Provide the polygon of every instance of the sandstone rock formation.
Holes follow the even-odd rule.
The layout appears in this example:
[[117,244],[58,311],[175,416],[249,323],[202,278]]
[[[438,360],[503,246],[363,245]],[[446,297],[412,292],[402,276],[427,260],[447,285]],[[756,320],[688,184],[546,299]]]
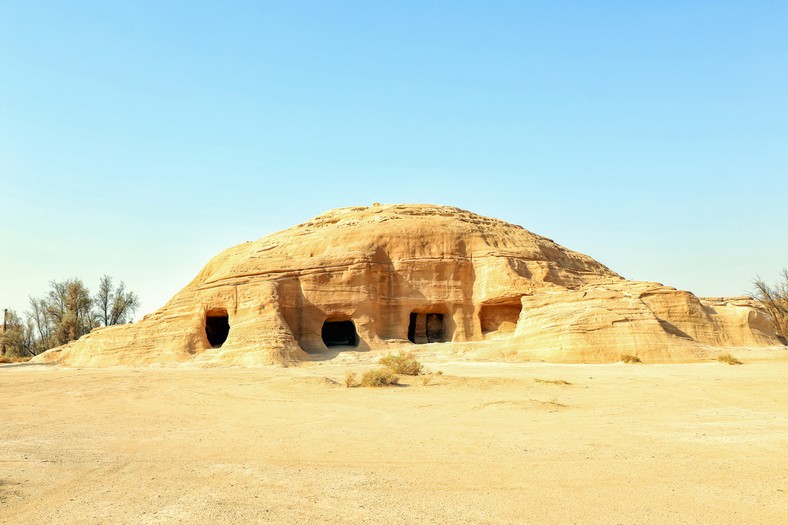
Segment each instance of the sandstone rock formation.
[[612,362],[622,353],[635,354],[649,361],[688,361],[706,358],[714,348],[731,346],[778,345],[765,313],[746,301],[701,301],[691,293],[653,283],[628,281],[593,259],[514,225],[444,205],[373,205],[332,210],[296,227],[227,249],[212,259],[191,282],[162,308],[134,324],[98,329],[77,341],[42,354],[37,360],[85,366],[164,363],[188,361],[249,366],[325,358],[338,349],[365,350],[423,343],[451,343],[470,357],[536,359],[566,362]]

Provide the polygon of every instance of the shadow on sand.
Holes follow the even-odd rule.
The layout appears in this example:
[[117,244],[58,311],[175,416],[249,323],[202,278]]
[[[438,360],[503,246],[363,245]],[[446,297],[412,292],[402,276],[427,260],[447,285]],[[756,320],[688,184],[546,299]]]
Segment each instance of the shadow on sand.
[[8,368],[27,367],[44,367],[53,366],[55,363],[37,363],[21,362],[16,363],[4,363],[0,364],[0,370]]

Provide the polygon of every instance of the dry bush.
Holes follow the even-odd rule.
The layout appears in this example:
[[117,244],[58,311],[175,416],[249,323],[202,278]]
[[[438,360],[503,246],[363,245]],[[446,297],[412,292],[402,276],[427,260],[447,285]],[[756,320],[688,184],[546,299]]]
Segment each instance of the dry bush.
[[755,298],[760,301],[771,317],[775,331],[780,336],[784,344],[788,344],[788,269],[783,269],[781,275],[781,279],[774,287],[770,286],[758,276],[753,283],[756,287]]
[[571,385],[571,383],[567,381],[561,379],[549,380],[537,378],[533,380],[538,383],[543,383],[561,385]]
[[345,376],[345,384],[347,388],[351,388],[357,386],[358,386],[358,384],[356,378],[356,373],[354,372],[347,372]]
[[379,363],[396,374],[415,376],[420,375],[423,371],[423,366],[420,362],[416,360],[414,354],[410,352],[401,351],[397,354],[388,354],[380,359]]
[[639,357],[632,355],[625,354],[621,354],[619,360],[625,363],[642,363],[641,359]]
[[729,353],[724,353],[717,356],[717,361],[731,365],[741,365],[742,363],[737,359]]
[[360,386],[365,387],[378,387],[396,385],[399,383],[399,377],[393,373],[391,369],[385,367],[368,371],[363,374],[360,381]]
[[5,364],[14,363],[27,362],[32,358],[30,357],[5,356],[4,356],[0,357],[0,364]]

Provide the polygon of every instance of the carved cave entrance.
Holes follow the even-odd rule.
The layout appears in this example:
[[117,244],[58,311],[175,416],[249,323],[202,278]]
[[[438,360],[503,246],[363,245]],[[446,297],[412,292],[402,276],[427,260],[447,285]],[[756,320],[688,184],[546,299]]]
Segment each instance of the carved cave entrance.
[[359,340],[354,323],[350,320],[328,320],[324,322],[321,333],[323,342],[327,347],[342,346],[358,346]]
[[408,330],[408,339],[413,343],[418,344],[438,342],[445,342],[445,333],[444,314],[436,313],[425,313],[411,312]]
[[211,309],[206,313],[205,326],[205,330],[208,341],[212,348],[217,348],[221,347],[228,337],[230,327],[228,314],[226,309]]

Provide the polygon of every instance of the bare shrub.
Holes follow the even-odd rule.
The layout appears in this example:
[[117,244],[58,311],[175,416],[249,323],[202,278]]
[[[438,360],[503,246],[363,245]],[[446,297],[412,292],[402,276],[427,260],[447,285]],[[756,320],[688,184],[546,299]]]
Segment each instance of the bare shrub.
[[358,386],[358,384],[356,378],[356,373],[354,372],[348,372],[345,376],[345,384],[347,388],[350,388]]
[[619,360],[625,363],[631,363],[629,364],[638,363],[642,363],[641,359],[639,357],[632,355],[625,354],[621,354],[619,358]]
[[423,365],[418,361],[416,359],[413,353],[401,351],[397,354],[388,354],[380,359],[379,363],[396,374],[415,376],[420,375],[423,371]]
[[731,365],[741,365],[742,363],[729,353],[724,353],[717,356],[717,361]]
[[379,369],[369,370],[363,374],[360,381],[360,386],[365,387],[380,387],[393,385],[397,385],[399,382],[399,377],[388,368],[384,367]]
[[753,282],[756,289],[754,296],[763,306],[770,315],[775,331],[782,339],[784,344],[788,338],[788,269],[783,269],[781,275],[781,280],[773,287],[768,285],[758,276]]

